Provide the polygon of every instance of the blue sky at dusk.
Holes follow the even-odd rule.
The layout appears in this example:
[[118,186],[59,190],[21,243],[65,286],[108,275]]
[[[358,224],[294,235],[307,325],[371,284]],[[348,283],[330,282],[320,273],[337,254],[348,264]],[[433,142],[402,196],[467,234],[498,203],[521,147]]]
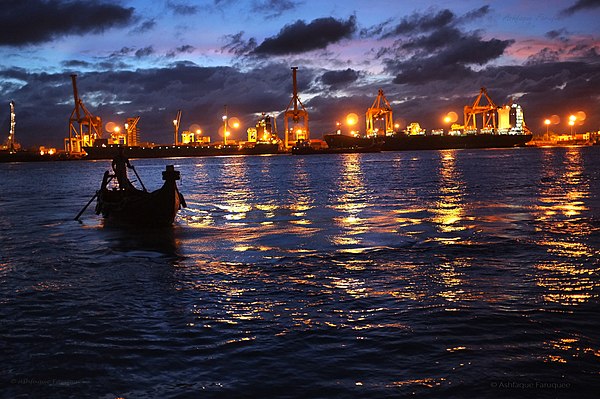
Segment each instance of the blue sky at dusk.
[[463,106],[473,102],[483,85],[498,105],[514,101],[524,106],[526,124],[535,132],[544,129],[543,120],[556,113],[562,121],[551,128],[557,132],[568,131],[567,115],[581,111],[587,116],[576,129],[593,130],[600,128],[600,44],[599,40],[600,0],[414,2],[392,1],[383,4],[363,1],[217,0],[203,1],[181,0],[150,1],[138,0],[3,0],[0,12],[0,92],[3,103],[0,126],[8,137],[9,101],[15,101],[17,113],[16,140],[26,145],[53,145],[62,148],[62,140],[68,133],[68,118],[74,106],[70,74],[77,73],[79,93],[89,110],[107,122],[123,123],[127,117],[139,116],[142,140],[167,143],[172,141],[172,119],[181,108],[183,130],[196,123],[216,142],[224,103],[244,124],[234,138],[245,139],[245,131],[262,112],[279,115],[291,101],[291,66],[298,66],[300,98],[308,108],[313,139],[333,130],[336,122],[352,111],[362,116],[382,88],[394,108],[394,119],[404,124],[417,121],[427,129],[445,127],[442,118],[450,110],[462,115]]

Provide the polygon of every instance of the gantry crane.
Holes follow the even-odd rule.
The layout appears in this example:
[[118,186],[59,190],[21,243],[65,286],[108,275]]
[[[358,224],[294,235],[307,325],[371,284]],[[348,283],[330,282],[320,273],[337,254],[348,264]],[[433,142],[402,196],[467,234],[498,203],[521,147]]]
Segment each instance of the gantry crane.
[[[297,91],[297,83],[296,72],[299,67],[292,67],[293,75],[293,96],[284,114],[284,144],[286,149],[294,145],[298,140],[308,140],[310,139],[308,120],[309,122],[308,112],[300,100]],[[295,125],[299,124],[302,117],[303,123],[302,128],[294,128],[290,131],[289,122],[290,117]]]
[[137,126],[140,116],[132,118],[128,118],[125,124],[126,132],[126,144],[130,146],[134,146],[138,145],[139,137]]
[[[496,130],[497,126],[497,113],[498,107],[489,96],[485,87],[482,87],[478,96],[472,106],[464,106],[464,131],[477,130],[477,124],[476,115],[483,114],[482,123],[482,129],[492,129]],[[488,103],[487,105],[481,105],[480,102],[484,96]]]
[[[367,136],[385,135],[393,133],[393,117],[391,105],[386,98],[382,89],[379,89],[377,97],[372,106],[366,111],[366,130]],[[377,120],[381,120],[384,119],[384,127],[383,131],[375,127]]]
[[92,146],[95,140],[102,137],[102,122],[100,117],[92,115],[87,109],[78,95],[76,80],[77,75],[71,74],[72,81],[75,107],[69,119],[69,137],[65,139],[65,149],[69,154],[74,153],[82,153],[84,146]]
[[175,146],[179,145],[178,134],[179,136],[179,130],[182,112],[181,110],[178,110],[176,117],[173,121],[174,129],[174,144]]

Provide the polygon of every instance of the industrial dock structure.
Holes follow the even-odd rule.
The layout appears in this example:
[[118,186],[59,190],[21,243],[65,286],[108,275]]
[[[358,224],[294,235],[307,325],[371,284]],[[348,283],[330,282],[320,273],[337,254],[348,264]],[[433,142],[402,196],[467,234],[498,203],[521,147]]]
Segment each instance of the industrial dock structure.
[[[501,107],[497,106],[488,94],[486,88],[481,88],[480,92],[473,104],[464,107],[464,124],[452,124],[451,129],[446,132],[442,129],[427,132],[416,122],[410,123],[405,130],[399,130],[398,126],[393,123],[393,110],[383,91],[379,90],[378,95],[372,106],[366,111],[366,134],[362,136],[358,135],[342,135],[339,131],[334,134],[328,134],[323,137],[330,148],[342,148],[367,147],[380,144],[382,151],[423,150],[458,149],[465,148],[503,148],[519,146],[523,146],[532,139],[532,135],[525,123],[521,106],[517,104],[506,105]],[[446,122],[455,122],[448,116]],[[478,115],[482,125],[478,126]],[[481,102],[484,98],[488,104]]]
[[[110,159],[123,147],[125,155],[132,158],[189,157],[224,155],[247,155],[289,153],[301,154],[316,153],[368,152],[413,150],[428,150],[474,148],[504,148],[525,145],[531,141],[533,136],[526,124],[522,107],[515,103],[499,106],[491,98],[486,88],[482,88],[473,103],[463,107],[463,124],[456,124],[458,117],[453,111],[444,120],[451,128],[425,131],[418,122],[412,122],[403,129],[394,122],[392,107],[381,88],[373,103],[365,113],[365,134],[354,131],[343,135],[338,121],[336,132],[323,135],[323,140],[313,139],[309,126],[309,111],[302,102],[298,93],[297,74],[298,67],[292,67],[292,95],[287,108],[282,112],[284,129],[281,137],[277,131],[276,117],[262,113],[254,127],[247,128],[247,140],[238,142],[229,138],[229,127],[239,127],[239,120],[228,116],[227,105],[224,106],[222,142],[211,143],[210,136],[202,134],[201,130],[186,130],[180,133],[182,111],[178,110],[173,122],[173,143],[163,144],[144,143],[140,140],[139,115],[127,118],[123,129],[111,121],[104,126],[102,119],[87,108],[80,96],[77,84],[77,75],[71,74],[74,106],[68,121],[69,130],[64,142],[64,152],[57,155],[55,149],[40,148],[38,153],[20,151],[15,140],[15,105],[11,100],[11,132],[7,141],[0,150],[1,160],[90,159]],[[598,144],[598,133],[578,136],[558,136],[557,144]],[[535,145],[543,145],[549,142],[534,140]],[[352,114],[354,124],[359,121],[357,114]]]
[[[305,154],[310,146],[316,149],[322,145],[320,140],[311,139],[309,124],[309,112],[299,98],[297,80],[297,67],[292,67],[292,97],[283,114],[284,124],[283,136],[281,140],[276,129],[275,117],[263,114],[256,126],[248,129],[248,141],[238,143],[228,140],[228,128],[240,123],[228,117],[226,105],[223,117],[223,142],[211,144],[208,137],[188,131],[179,134],[182,112],[178,111],[173,123],[174,135],[172,144],[151,145],[140,143],[138,124],[140,117],[128,118],[123,131],[114,126],[108,137],[103,137],[103,127],[101,118],[92,114],[85,106],[78,92],[76,75],[71,75],[73,87],[74,107],[69,119],[69,137],[65,138],[65,151],[70,154],[84,155],[88,159],[101,159],[113,157],[119,147],[124,147],[126,155],[130,157],[186,157],[212,155],[253,154],[272,154],[289,151],[293,148],[303,147],[303,151],[294,151]],[[416,121],[402,131],[394,124],[392,107],[381,89],[371,107],[367,109],[365,116],[366,131],[364,135],[342,135],[340,130],[333,134],[325,134],[323,137],[329,148],[343,148],[350,149],[376,146],[385,151],[428,149],[508,147],[524,145],[533,138],[524,121],[522,108],[517,103],[501,107],[495,104],[483,87],[473,104],[464,107],[464,125],[453,124],[449,131],[437,130],[425,132]],[[482,121],[478,127],[478,117]]]

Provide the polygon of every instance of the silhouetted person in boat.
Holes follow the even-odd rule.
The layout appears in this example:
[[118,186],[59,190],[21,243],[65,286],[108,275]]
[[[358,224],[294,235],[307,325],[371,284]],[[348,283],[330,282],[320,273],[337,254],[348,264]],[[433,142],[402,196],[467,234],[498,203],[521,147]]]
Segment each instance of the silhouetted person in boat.
[[123,190],[128,189],[132,189],[133,187],[127,176],[127,168],[132,168],[132,166],[127,158],[124,154],[124,147],[119,147],[118,154],[113,158],[112,163],[112,168],[117,179],[119,185],[119,189]]

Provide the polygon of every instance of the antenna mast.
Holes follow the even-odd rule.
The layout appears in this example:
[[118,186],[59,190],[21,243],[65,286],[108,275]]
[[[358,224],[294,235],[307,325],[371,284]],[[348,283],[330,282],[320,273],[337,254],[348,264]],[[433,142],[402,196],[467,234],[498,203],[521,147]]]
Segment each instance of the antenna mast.
[[11,153],[14,152],[15,147],[14,144],[15,124],[16,126],[15,113],[15,106],[14,101],[10,101],[10,113],[11,117],[10,128],[10,132],[9,137],[10,147],[9,149]]

